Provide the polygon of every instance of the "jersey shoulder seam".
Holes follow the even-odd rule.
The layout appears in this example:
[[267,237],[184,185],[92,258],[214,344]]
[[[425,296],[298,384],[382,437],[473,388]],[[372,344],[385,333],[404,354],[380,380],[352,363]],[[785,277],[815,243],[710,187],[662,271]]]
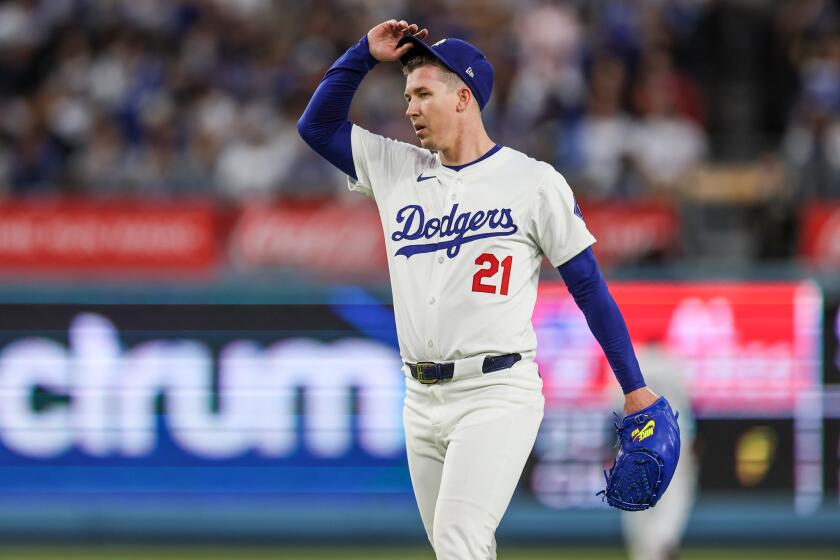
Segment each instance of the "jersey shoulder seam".
[[[425,149],[403,141],[395,139],[370,131],[355,123],[352,123],[354,128],[358,128],[359,132],[363,132],[377,136],[386,141],[392,146],[398,146],[409,157],[392,158],[392,162],[394,174],[394,178],[398,178],[404,175],[410,175],[417,169],[427,169],[435,164],[435,156],[429,151]],[[367,158],[367,150],[363,142],[359,142],[363,152],[363,157]],[[410,173],[405,173],[408,168]]]

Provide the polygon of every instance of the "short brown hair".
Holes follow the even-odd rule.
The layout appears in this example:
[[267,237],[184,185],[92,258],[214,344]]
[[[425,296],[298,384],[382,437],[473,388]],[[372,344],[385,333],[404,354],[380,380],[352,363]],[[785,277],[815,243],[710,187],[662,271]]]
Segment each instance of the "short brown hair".
[[462,79],[458,75],[448,68],[437,58],[427,55],[418,55],[410,58],[405,64],[402,69],[404,75],[407,76],[413,71],[422,66],[431,65],[437,67],[440,72],[442,80],[452,89],[461,85],[466,86]]

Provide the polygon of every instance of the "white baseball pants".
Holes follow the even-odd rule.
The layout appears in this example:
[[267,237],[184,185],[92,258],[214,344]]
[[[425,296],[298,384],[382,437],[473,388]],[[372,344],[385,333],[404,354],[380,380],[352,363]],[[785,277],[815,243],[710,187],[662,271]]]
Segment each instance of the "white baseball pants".
[[544,410],[541,379],[533,362],[515,364],[512,368],[476,377],[426,385],[407,378],[404,416],[408,461],[413,488],[425,529],[438,560],[483,560],[496,558],[495,531],[512,497],[527,459],[533,447]]

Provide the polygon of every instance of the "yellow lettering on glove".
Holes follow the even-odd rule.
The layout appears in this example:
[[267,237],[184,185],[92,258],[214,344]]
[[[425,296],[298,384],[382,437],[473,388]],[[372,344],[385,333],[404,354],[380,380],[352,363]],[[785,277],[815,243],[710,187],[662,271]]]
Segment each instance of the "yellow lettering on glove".
[[631,433],[631,437],[634,441],[639,442],[653,435],[655,426],[655,420],[649,420],[645,426],[641,429],[634,429]]

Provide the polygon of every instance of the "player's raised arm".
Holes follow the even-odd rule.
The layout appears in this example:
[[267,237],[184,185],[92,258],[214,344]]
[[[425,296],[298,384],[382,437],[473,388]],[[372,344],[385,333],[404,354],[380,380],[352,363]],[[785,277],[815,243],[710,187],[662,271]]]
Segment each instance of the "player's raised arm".
[[356,180],[357,175],[353,159],[351,143],[351,124],[348,119],[352,98],[365,75],[379,62],[396,61],[410,49],[411,45],[396,46],[403,36],[413,34],[422,40],[428,33],[427,29],[418,30],[418,26],[405,21],[389,20],[374,27],[364,37],[333,64],[316,90],[297,125],[298,132],[308,145],[342,171]]

